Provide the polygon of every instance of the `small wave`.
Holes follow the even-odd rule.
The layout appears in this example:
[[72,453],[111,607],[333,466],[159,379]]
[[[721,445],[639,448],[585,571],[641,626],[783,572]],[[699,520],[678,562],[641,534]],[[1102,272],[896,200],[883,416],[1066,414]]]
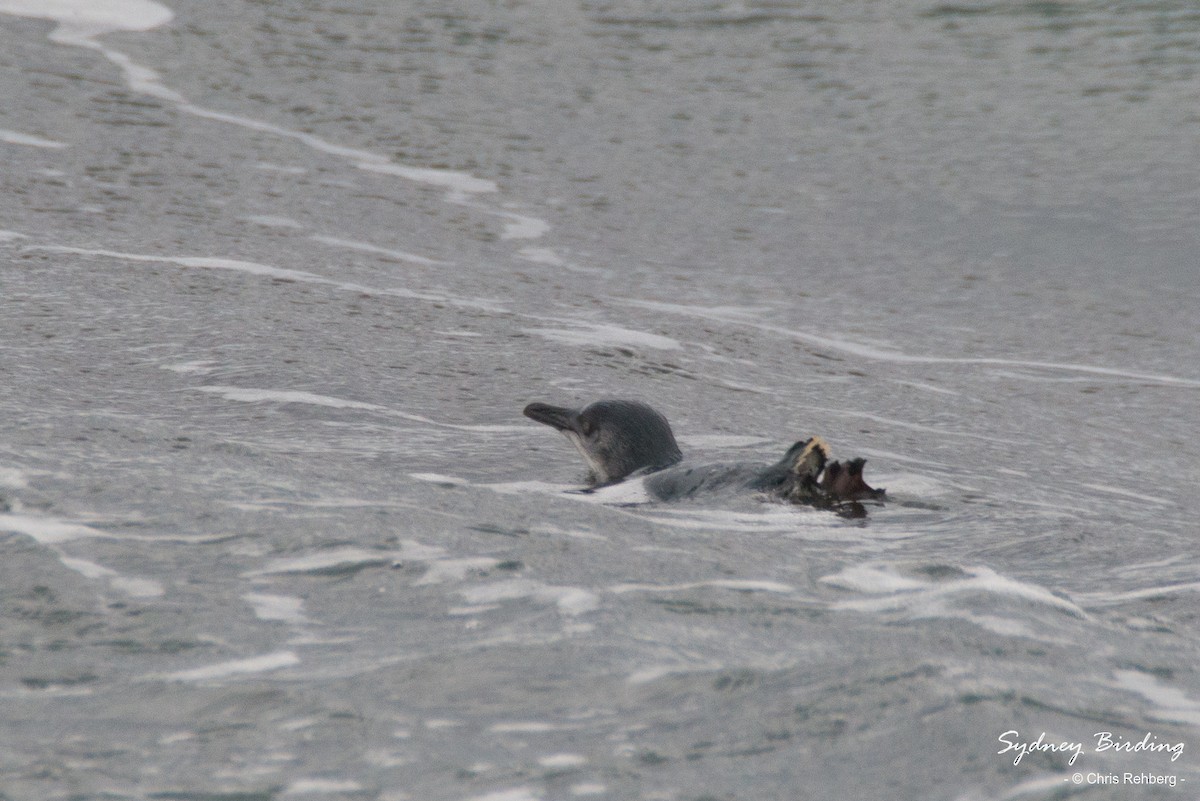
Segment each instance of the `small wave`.
[[312,240],[329,246],[377,255],[398,261],[411,263],[423,266],[449,266],[449,262],[441,261],[402,251],[381,247],[368,243],[349,240],[323,235],[315,234],[308,237]]
[[576,616],[595,610],[599,605],[599,599],[594,593],[577,587],[548,585],[529,579],[513,579],[463,589],[459,592],[470,604],[490,604],[495,602],[528,598],[539,602],[555,604],[562,615]]
[[670,593],[702,588],[712,588],[743,592],[760,592],[784,594],[792,594],[796,589],[790,585],[768,580],[717,579],[666,585],[642,584],[623,584],[610,586],[606,591],[616,594],[623,594],[632,592],[649,593],[665,592]]
[[388,564],[396,560],[401,552],[394,551],[384,552],[352,547],[346,547],[272,561],[262,568],[244,573],[243,576],[249,578],[291,574],[311,574],[342,573],[364,568]]
[[299,664],[301,659],[292,651],[281,651],[256,657],[235,660],[164,674],[152,674],[144,678],[153,680],[187,682],[203,682],[224,679],[244,675],[252,675],[281,669]]
[[137,263],[173,264],[187,268],[224,270],[271,278],[281,282],[303,283],[327,286],[339,291],[350,292],[361,295],[378,295],[447,305],[491,312],[503,312],[505,308],[493,300],[464,298],[393,287],[380,288],[331,279],[314,273],[243,260],[203,256],[167,256],[121,252],[104,249],[93,249],[59,245],[26,246],[27,251],[71,254],[93,256]]
[[1133,491],[1118,487],[1086,482],[1080,482],[1080,485],[1107,494],[1114,495],[1133,500],[1164,506],[1173,506],[1178,505],[1173,502],[1164,498],[1160,498],[1143,493]]
[[115,535],[90,526],[50,517],[39,517],[16,514],[0,514],[0,530],[23,534],[44,545],[50,545],[85,538],[116,538]]
[[459,477],[433,473],[410,473],[408,477],[421,481],[445,485],[460,486],[469,486],[470,482],[466,479]]
[[489,211],[488,213],[502,217],[508,220],[499,238],[504,239],[538,239],[547,233],[550,227],[546,221],[536,217],[505,211]]
[[4,467],[0,467],[0,487],[11,489],[22,489],[28,486],[28,472],[16,468]]
[[323,797],[333,794],[360,794],[367,788],[357,781],[322,778],[307,778],[293,780],[283,791],[283,797],[289,797],[315,795]]
[[1149,714],[1151,718],[1162,721],[1177,722],[1200,727],[1200,703],[1189,698],[1183,691],[1163,685],[1153,676],[1140,671],[1128,670],[1115,671],[1115,686],[1123,690],[1134,692],[1156,706]]
[[534,734],[554,732],[574,729],[578,727],[537,721],[516,721],[514,722],[500,722],[489,726],[488,731],[492,733],[503,734],[517,733],[522,734]]
[[60,149],[69,146],[65,143],[6,129],[0,129],[0,142],[11,144],[36,147],[48,149]]
[[905,612],[912,618],[946,617],[963,619],[1005,636],[1038,637],[1038,633],[1021,621],[980,612],[952,601],[958,597],[974,595],[1003,596],[1048,607],[1081,619],[1087,619],[1088,615],[1079,605],[1040,586],[1003,576],[988,567],[931,566],[923,575],[901,574],[891,566],[867,564],[848,567],[836,574],[822,577],[820,581],[828,586],[861,593],[872,597],[834,601],[831,609],[864,612]]
[[204,119],[217,121],[299,142],[314,150],[349,160],[357,169],[396,176],[408,181],[449,190],[451,200],[460,200],[470,195],[497,192],[498,187],[495,182],[455,170],[412,166],[398,163],[370,151],[330,142],[317,136],[259,120],[197,106],[165,85],[156,71],[133,62],[126,54],[98,43],[97,37],[116,31],[146,31],[170,22],[174,15],[168,8],[150,0],[85,0],[49,3],[26,0],[4,0],[0,5],[0,13],[54,20],[59,24],[50,37],[52,41],[98,51],[121,70],[128,86],[133,90],[175,105],[179,111]]
[[265,227],[272,228],[295,229],[303,229],[304,225],[290,218],[274,215],[252,215],[241,218],[247,221]]
[[1179,594],[1200,593],[1200,581],[1154,586],[1120,592],[1110,592],[1082,593],[1075,596],[1080,602],[1089,607],[1118,605],[1133,601],[1137,601],[1154,598],[1164,598]]
[[165,365],[161,365],[162,369],[181,374],[195,374],[202,375],[210,373],[214,371],[219,367],[218,363],[212,360],[195,360],[191,361]]
[[511,789],[486,793],[484,795],[472,797],[469,801],[541,801],[542,797],[541,794],[528,787],[520,787]]
[[477,432],[526,432],[528,427],[515,425],[459,424],[442,422],[420,415],[405,412],[376,404],[303,391],[237,387],[225,385],[196,386],[197,391],[220,395],[227,400],[249,403],[261,403],[265,402],[306,404],[341,409],[363,410],[392,416],[441,428]]
[[266,621],[275,621],[296,624],[306,623],[307,619],[303,612],[304,601],[300,598],[276,595],[256,593],[247,593],[241,597],[251,605],[255,615],[258,619]]
[[90,561],[64,555],[60,553],[59,558],[63,565],[89,579],[96,580],[104,579],[112,589],[130,597],[139,598],[161,597],[166,593],[162,583],[150,579],[122,576],[116,571]]
[[644,518],[658,524],[684,530],[699,531],[762,533],[795,533],[800,523],[821,530],[823,534],[841,526],[836,517],[824,514],[808,514],[813,510],[787,505],[762,503],[762,509],[751,512],[740,512],[723,509],[681,509],[666,507],[656,507],[652,513],[643,514]]
[[[443,188],[450,190],[453,198],[461,198],[473,194],[496,193],[499,186],[491,180],[481,179],[464,172],[441,169],[414,167],[383,160],[374,154],[333,146],[334,150],[325,150],[337,154],[348,153],[371,157],[358,161],[355,165],[358,169],[396,176],[415,182]],[[309,135],[283,129],[277,129],[283,135],[298,139],[318,149],[324,149],[329,146],[321,140]]]
[[538,764],[542,767],[554,770],[559,770],[580,767],[588,763],[588,759],[581,754],[569,753],[564,752],[547,755],[538,758]]
[[470,574],[484,574],[501,564],[501,560],[490,557],[464,557],[439,559],[430,563],[424,575],[415,582],[413,586],[424,586],[454,581],[462,581]]
[[573,328],[526,328],[521,330],[525,333],[535,335],[562,344],[580,346],[643,348],[662,350],[677,350],[683,347],[677,340],[665,336],[632,330],[618,326],[569,321]]
[[59,23],[59,29],[50,37],[56,41],[75,44],[109,32],[122,31],[146,31],[165,24],[173,18],[173,13],[166,7],[151,0],[84,0],[50,3],[40,0],[3,0],[0,4],[0,13],[51,20]]
[[303,391],[285,390],[274,390],[225,386],[197,386],[197,391],[220,395],[227,400],[254,403],[266,402],[307,404],[342,409],[359,409],[373,411],[390,412],[386,407],[375,404],[327,396]]
[[690,435],[676,437],[679,443],[694,448],[743,448],[770,444],[773,440],[765,437],[729,435]]
[[1200,389],[1200,379],[1067,362],[1054,362],[988,357],[949,357],[911,354],[895,349],[871,345],[844,338],[815,334],[761,322],[746,316],[741,310],[731,311],[725,308],[696,306],[630,299],[622,299],[625,303],[662,312],[691,316],[727,324],[753,328],[826,349],[865,359],[900,364],[965,365],[1003,367],[1016,367],[1063,372],[1073,372],[1110,377],[1124,380]]

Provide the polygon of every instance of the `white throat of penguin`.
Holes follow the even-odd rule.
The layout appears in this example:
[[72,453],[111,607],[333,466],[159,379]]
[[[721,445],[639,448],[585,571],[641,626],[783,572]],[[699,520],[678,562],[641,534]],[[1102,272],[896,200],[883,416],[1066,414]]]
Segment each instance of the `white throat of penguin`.
[[579,433],[571,430],[563,430],[562,432],[583,457],[588,465],[597,484],[601,484],[608,483],[610,479],[608,472],[595,458],[590,452]]

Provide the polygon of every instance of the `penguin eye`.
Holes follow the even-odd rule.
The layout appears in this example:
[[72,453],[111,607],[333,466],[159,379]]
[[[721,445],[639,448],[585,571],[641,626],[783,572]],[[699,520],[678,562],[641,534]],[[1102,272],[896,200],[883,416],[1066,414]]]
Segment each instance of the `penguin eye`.
[[594,425],[589,421],[585,420],[581,422],[581,429],[582,433],[586,436],[590,436],[594,430]]

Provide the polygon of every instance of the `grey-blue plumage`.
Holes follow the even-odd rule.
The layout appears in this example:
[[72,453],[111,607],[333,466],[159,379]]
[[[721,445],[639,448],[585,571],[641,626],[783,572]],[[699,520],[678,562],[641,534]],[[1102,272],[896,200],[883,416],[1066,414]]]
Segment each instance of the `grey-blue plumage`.
[[616,483],[634,474],[646,474],[646,490],[658,500],[674,500],[725,489],[756,491],[787,501],[834,507],[867,499],[881,500],[885,491],[873,489],[862,479],[863,458],[843,464],[828,461],[829,448],[819,436],[796,442],[778,462],[770,465],[743,462],[689,466],[678,464],[683,459],[667,419],[644,402],[624,400],[602,400],[578,409],[533,402],[524,409],[525,416],[559,430],[575,445],[589,466],[593,486]]

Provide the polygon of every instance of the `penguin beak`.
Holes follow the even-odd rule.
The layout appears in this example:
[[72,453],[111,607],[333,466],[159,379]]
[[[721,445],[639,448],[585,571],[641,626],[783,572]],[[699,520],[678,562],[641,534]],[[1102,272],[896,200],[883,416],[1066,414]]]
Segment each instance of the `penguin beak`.
[[570,431],[578,433],[577,410],[540,403],[531,403],[524,408],[523,415],[533,420],[550,426],[562,432]]

